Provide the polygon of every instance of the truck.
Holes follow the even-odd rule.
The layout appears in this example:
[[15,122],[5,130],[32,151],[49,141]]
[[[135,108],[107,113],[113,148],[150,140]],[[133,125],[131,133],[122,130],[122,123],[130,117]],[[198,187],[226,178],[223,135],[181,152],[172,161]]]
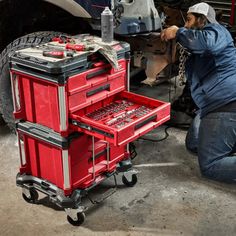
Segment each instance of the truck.
[[[89,33],[100,36],[101,24],[101,13],[107,5],[113,11],[114,19],[114,27],[115,37],[119,40],[127,41],[131,47],[132,70],[133,74],[144,69],[147,77],[144,83],[151,85],[155,82],[160,72],[165,73],[165,68],[174,61],[175,47],[170,43],[165,43],[160,40],[160,31],[167,25],[175,24],[179,26],[184,24],[186,10],[191,5],[201,1],[189,0],[86,0],[69,0],[65,1],[61,0],[0,0],[0,62],[0,122],[4,121],[13,131],[15,126],[13,116],[13,109],[9,68],[8,61],[9,56],[15,51],[27,47],[33,46],[50,41],[54,37],[60,35],[72,35]],[[223,9],[223,17],[232,19],[232,12],[234,9],[234,1],[224,1],[224,3],[214,1],[204,1],[212,4],[216,4],[216,7]]]

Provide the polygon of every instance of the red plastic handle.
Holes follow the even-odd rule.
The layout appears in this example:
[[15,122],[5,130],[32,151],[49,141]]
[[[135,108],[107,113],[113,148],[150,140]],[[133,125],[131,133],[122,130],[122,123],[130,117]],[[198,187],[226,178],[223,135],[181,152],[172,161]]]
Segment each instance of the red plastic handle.
[[85,49],[85,45],[73,44],[71,44],[67,43],[65,47],[67,48],[65,49],[68,49],[78,51],[84,51]]
[[43,51],[43,56],[47,57],[58,58],[63,58],[64,56],[64,52],[62,51]]

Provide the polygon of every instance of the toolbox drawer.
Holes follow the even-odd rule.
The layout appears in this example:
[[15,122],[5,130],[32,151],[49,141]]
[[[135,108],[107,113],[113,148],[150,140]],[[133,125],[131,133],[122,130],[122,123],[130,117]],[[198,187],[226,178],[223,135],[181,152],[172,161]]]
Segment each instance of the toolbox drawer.
[[115,76],[122,71],[126,71],[127,64],[127,60],[123,59],[118,60],[119,70],[114,70],[116,69],[112,68],[110,64],[106,64],[102,62],[98,63],[96,63],[94,68],[88,69],[80,73],[77,73],[71,76],[68,80],[68,90],[71,94],[72,93],[76,92],[80,87],[81,89],[82,90],[87,89],[92,87],[103,83],[113,78],[113,74]]
[[163,123],[170,119],[170,103],[165,102],[153,99],[125,91],[123,91],[110,97],[70,114],[71,121],[70,122],[70,129],[76,131],[80,131],[111,143],[117,146],[125,145],[157,127]]
[[109,76],[107,76],[107,81],[101,84],[92,87],[88,89],[87,86],[85,86],[75,89],[73,92],[69,92],[68,95],[69,113],[75,112],[76,111],[80,109],[102,100],[112,95],[121,91],[125,90],[126,86],[125,82],[126,80],[126,73],[125,71],[121,71]]

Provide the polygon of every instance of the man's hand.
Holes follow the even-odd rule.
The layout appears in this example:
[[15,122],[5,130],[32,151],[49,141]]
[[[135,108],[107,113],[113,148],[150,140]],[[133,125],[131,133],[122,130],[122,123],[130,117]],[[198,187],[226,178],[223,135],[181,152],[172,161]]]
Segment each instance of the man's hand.
[[165,29],[161,32],[161,40],[166,41],[176,38],[176,34],[179,28],[180,27],[178,27],[174,25]]

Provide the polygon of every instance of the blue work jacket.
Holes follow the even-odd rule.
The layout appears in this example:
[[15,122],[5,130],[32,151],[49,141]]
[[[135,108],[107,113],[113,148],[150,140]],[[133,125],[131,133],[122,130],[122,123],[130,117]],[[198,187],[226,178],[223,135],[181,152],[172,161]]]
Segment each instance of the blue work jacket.
[[236,50],[231,35],[225,27],[219,24],[207,24],[203,29],[197,30],[187,29],[183,27],[178,29],[176,37],[177,41],[191,53],[191,54],[186,63],[186,76],[190,85],[192,97],[199,109],[201,117],[205,116],[208,113],[229,103],[229,102],[236,101]]

